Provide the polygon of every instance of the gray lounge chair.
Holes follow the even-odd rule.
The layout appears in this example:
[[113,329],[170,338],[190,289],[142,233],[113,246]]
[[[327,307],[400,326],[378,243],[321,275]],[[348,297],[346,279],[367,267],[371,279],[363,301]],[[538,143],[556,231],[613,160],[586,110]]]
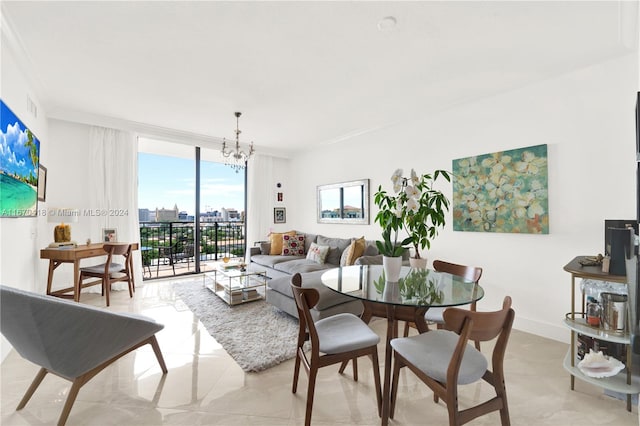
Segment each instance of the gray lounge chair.
[[18,411],[25,406],[48,372],[73,382],[57,425],[64,425],[69,415],[74,402],[81,387],[106,367],[124,355],[146,344],[151,344],[163,373],[168,372],[155,336],[164,326],[147,317],[131,314],[117,313],[50,296],[41,295],[5,286],[0,285],[0,330],[16,351],[24,358],[41,367],[34,380],[17,407]]

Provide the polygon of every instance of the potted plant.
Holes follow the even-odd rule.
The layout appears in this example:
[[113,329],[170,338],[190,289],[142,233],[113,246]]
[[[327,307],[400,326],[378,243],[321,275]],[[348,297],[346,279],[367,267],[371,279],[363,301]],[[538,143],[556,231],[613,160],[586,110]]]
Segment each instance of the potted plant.
[[[406,246],[410,244],[413,248],[413,259],[422,259],[420,252],[426,248],[430,248],[431,242],[437,235],[439,229],[445,225],[445,212],[449,210],[450,203],[446,196],[440,191],[433,189],[433,183],[441,176],[450,182],[450,174],[443,170],[437,170],[432,174],[423,174],[419,176],[412,168],[410,178],[402,177],[403,169],[397,169],[392,176],[393,190],[395,195],[389,195],[380,185],[375,195],[374,200],[379,209],[376,219],[383,229],[383,241],[377,241],[378,250],[385,256],[401,256]],[[398,243],[398,234],[400,230],[404,230],[409,236]],[[426,267],[426,258],[423,263],[422,267]]]

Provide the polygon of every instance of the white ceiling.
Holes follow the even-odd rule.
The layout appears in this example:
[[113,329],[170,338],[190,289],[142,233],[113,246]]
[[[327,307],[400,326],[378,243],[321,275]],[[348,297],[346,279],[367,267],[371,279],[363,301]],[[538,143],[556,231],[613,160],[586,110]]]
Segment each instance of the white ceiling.
[[[185,1],[31,2],[3,0],[3,18],[31,62],[30,66],[44,92],[37,94],[50,117],[68,118],[79,112],[208,136],[234,138],[235,111],[241,111],[241,142],[254,141],[258,151],[283,152],[342,141],[353,135],[360,134],[504,91],[637,50],[637,1],[533,2],[506,1],[338,2],[243,2]],[[384,32],[376,24],[386,16],[394,16],[398,25]]]

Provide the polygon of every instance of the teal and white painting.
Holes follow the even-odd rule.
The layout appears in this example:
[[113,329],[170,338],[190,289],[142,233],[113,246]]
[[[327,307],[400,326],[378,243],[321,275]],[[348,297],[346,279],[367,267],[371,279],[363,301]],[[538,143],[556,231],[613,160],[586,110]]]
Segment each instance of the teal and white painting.
[[36,137],[11,110],[4,102],[0,100],[0,217],[14,217],[37,216],[37,193],[40,143]]
[[457,231],[544,234],[549,233],[547,144],[544,144],[453,160],[453,198],[452,202],[453,222],[453,229]]

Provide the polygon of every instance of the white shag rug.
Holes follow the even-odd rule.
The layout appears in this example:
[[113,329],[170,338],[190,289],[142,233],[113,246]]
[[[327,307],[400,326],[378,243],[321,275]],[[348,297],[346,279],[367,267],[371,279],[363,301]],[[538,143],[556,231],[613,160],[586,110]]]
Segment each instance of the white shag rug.
[[173,286],[176,294],[198,318],[208,331],[245,372],[256,372],[264,370],[295,357],[298,331],[298,320],[281,311],[262,300],[233,306],[229,306],[211,291],[203,286],[202,278],[176,282]]

